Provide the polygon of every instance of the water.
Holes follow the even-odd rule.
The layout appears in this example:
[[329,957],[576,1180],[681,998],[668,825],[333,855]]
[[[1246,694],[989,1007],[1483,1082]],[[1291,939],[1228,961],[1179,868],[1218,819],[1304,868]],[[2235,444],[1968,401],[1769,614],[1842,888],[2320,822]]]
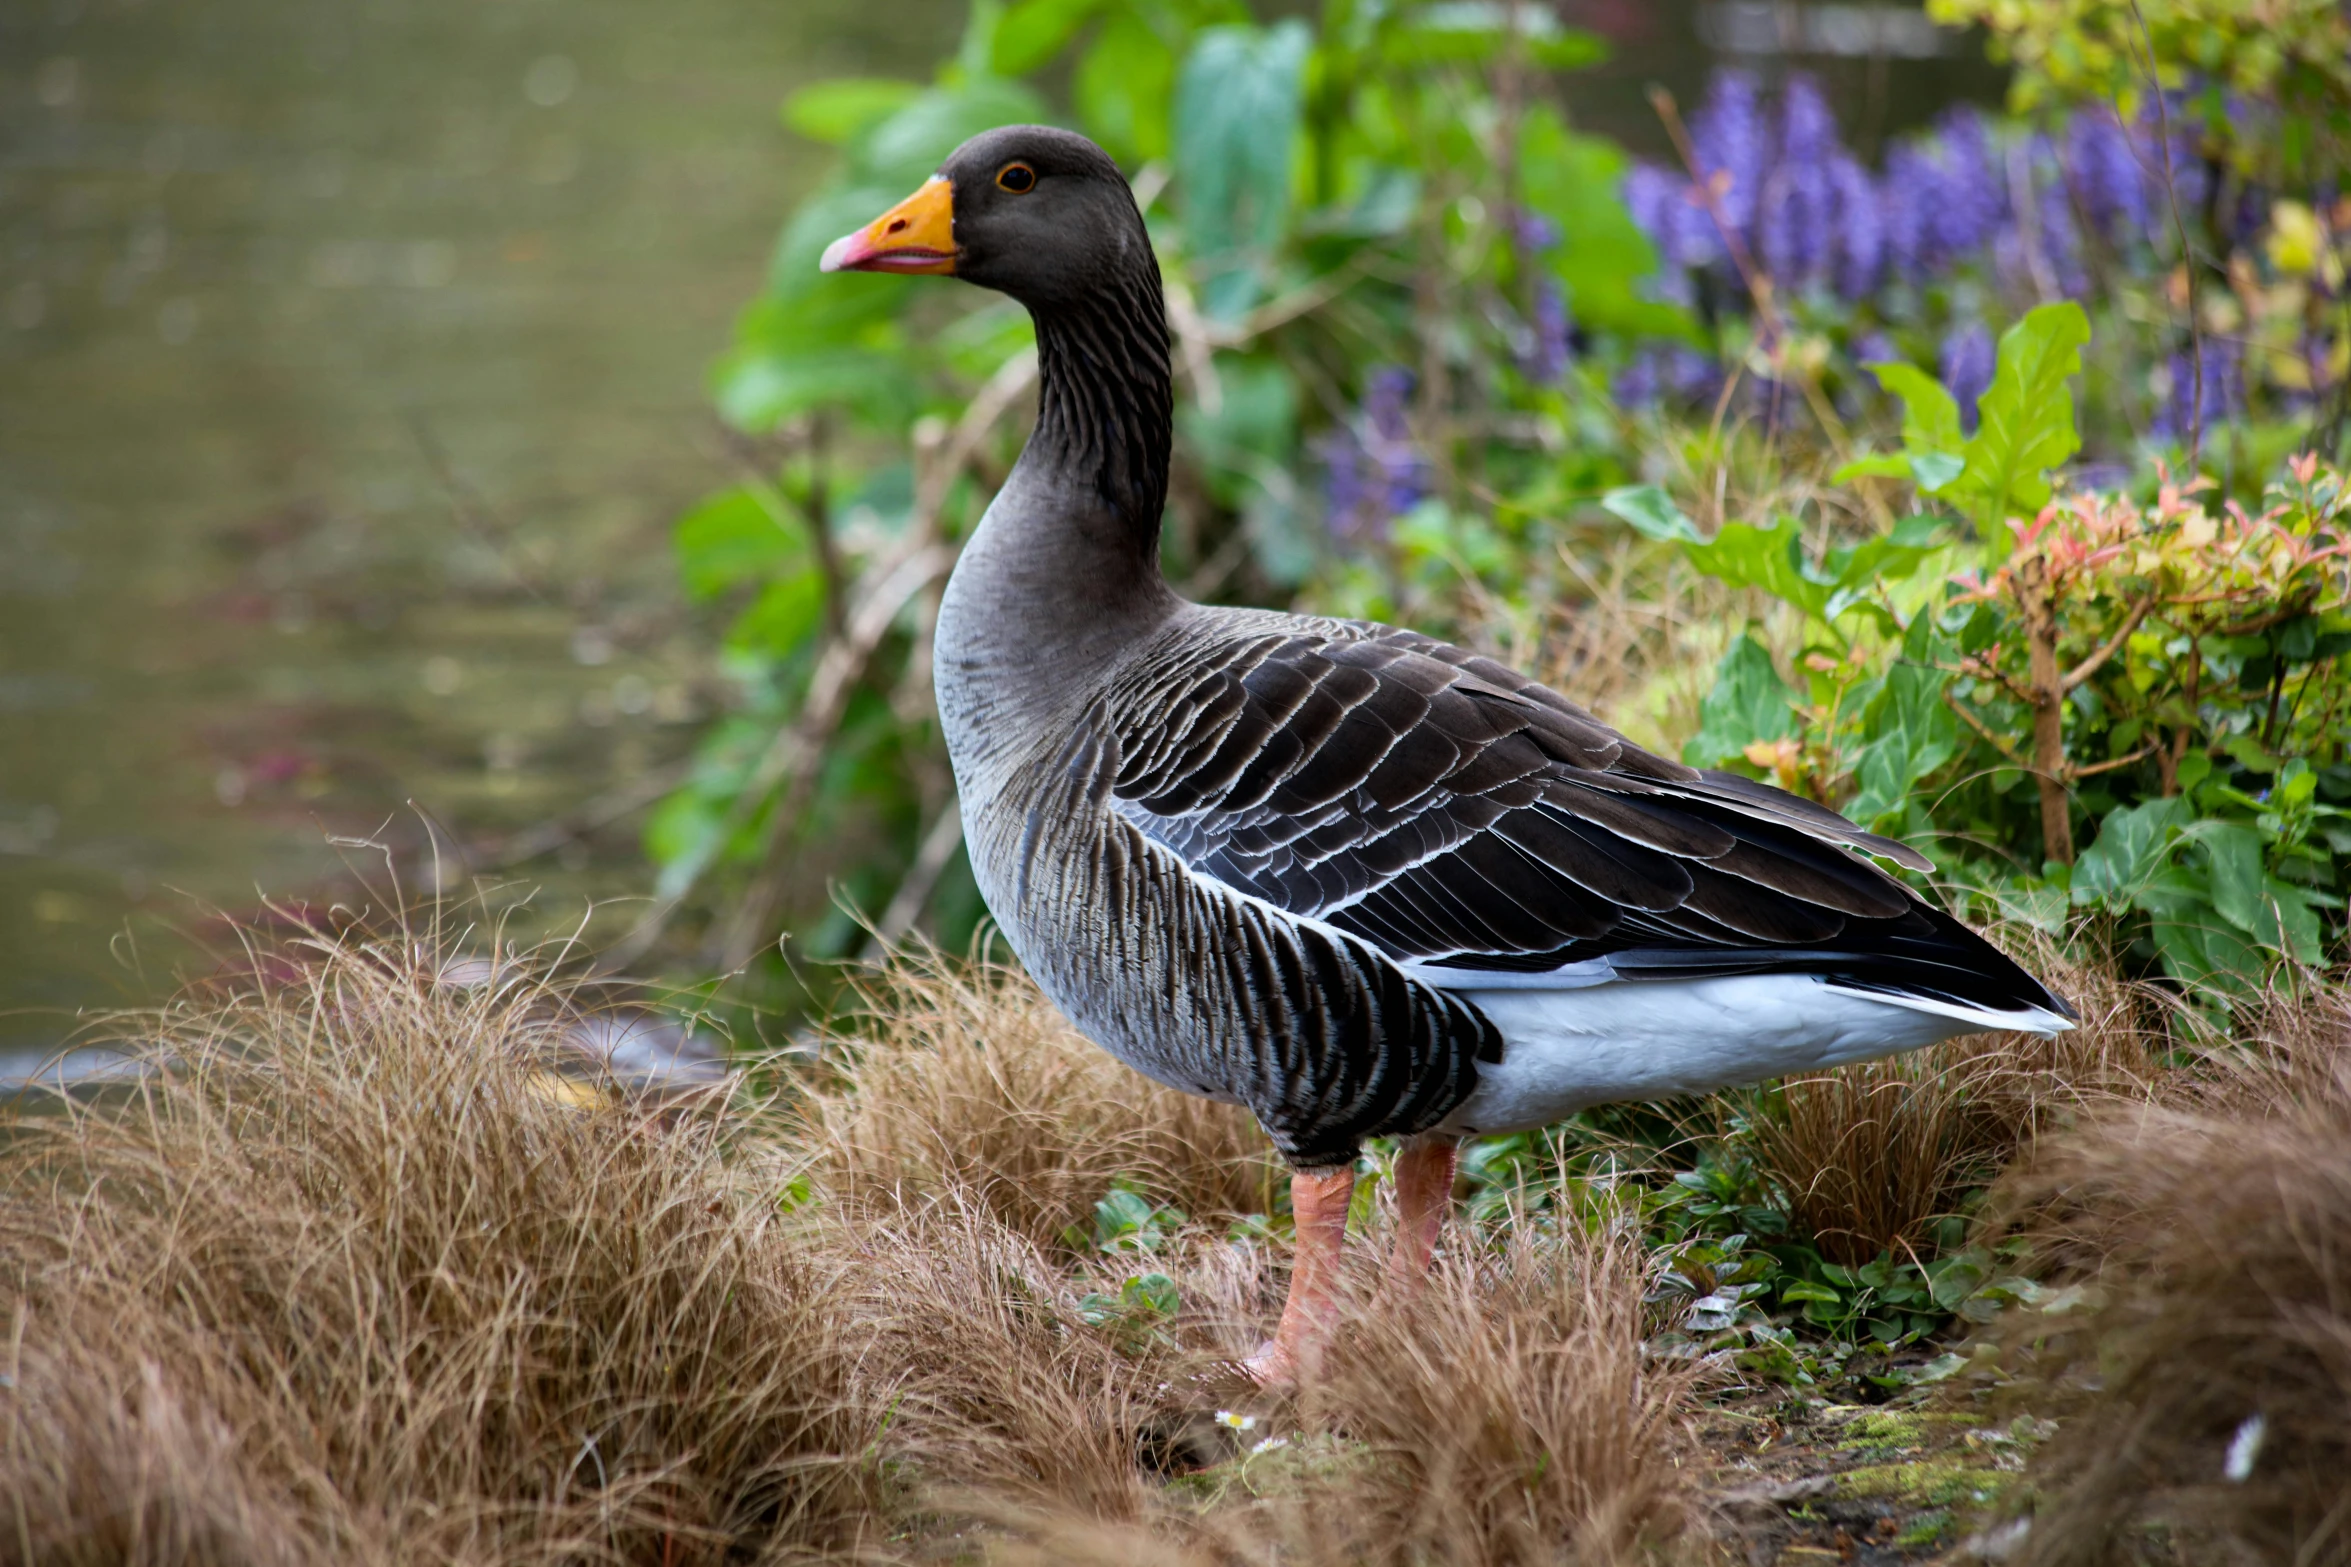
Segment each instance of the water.
[[500,868],[532,884],[547,925],[645,885],[632,817],[573,837],[532,830],[588,803],[650,792],[717,694],[699,628],[676,592],[663,548],[668,519],[735,470],[704,403],[704,369],[760,275],[779,216],[824,162],[780,130],[775,105],[797,82],[842,71],[918,75],[953,42],[960,1],[743,0],[208,0],[0,2],[0,1051],[47,1048],[79,1008],[152,998],[200,959],[189,947],[274,897],[354,900],[387,881],[385,853],[330,844],[333,835],[382,842],[404,887],[434,878],[423,808],[444,824],[441,879]]

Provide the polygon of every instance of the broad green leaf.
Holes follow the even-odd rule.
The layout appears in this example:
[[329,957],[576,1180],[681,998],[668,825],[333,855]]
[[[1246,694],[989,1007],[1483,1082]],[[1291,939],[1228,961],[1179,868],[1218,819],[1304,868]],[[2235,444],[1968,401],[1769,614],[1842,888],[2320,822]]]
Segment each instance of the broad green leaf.
[[2261,837],[2254,828],[2240,823],[2208,819],[2191,824],[2185,835],[2202,847],[2213,909],[2238,930],[2259,936],[2265,923],[2274,930],[2274,919],[2267,918],[2264,903],[2265,872]]
[[2101,904],[2116,913],[2135,904],[2143,888],[2163,866],[2178,832],[2192,816],[2192,807],[2181,797],[2148,799],[2135,806],[2115,808],[2103,818],[2096,841],[2080,854],[2071,882],[2071,900],[2078,907]]
[[779,500],[742,486],[708,498],[684,515],[674,527],[673,546],[687,592],[697,598],[710,598],[742,583],[803,564],[807,540],[799,522],[781,510]]
[[1699,543],[1702,539],[1695,525],[1675,504],[1668,493],[1656,485],[1645,484],[1618,488],[1606,493],[1601,500],[1602,507],[1626,522],[1646,537],[1665,542]]
[[1940,670],[1898,663],[1887,675],[1878,695],[1864,712],[1864,731],[1869,737],[1856,756],[1855,769],[1860,790],[1847,813],[1866,826],[1906,810],[1913,787],[1956,755],[1959,745],[1958,720],[1941,698],[1948,675]]
[[1907,579],[1920,562],[1938,546],[1942,525],[1936,518],[1921,515],[1903,518],[1887,533],[1857,545],[1830,549],[1822,565],[1830,582],[1841,588],[1863,588],[1886,585],[1898,579]]
[[2038,306],[2001,335],[1994,380],[1978,402],[1978,430],[1964,447],[1965,470],[1944,492],[1973,513],[1979,533],[1995,560],[2005,555],[2014,541],[2003,524],[2009,516],[2035,514],[2051,494],[2045,473],[2068,459],[2080,448],[2069,381],[2081,370],[2081,352],[2091,336],[2087,316],[2079,304],[2068,301]]
[[1700,731],[1683,747],[1683,760],[1693,766],[1713,766],[1738,757],[1751,743],[1789,738],[1798,732],[1792,694],[1776,672],[1767,650],[1750,634],[1740,636],[1720,662],[1714,686],[1702,703]]
[[1166,157],[1170,149],[1170,114],[1178,57],[1161,36],[1128,9],[1112,12],[1080,59],[1072,84],[1072,97],[1085,130],[1108,151],[1131,166]]
[[825,583],[821,573],[812,566],[771,582],[730,628],[727,640],[731,647],[778,657],[787,655],[799,648],[816,626],[824,609]]
[[1605,41],[1595,34],[1564,26],[1548,7],[1509,4],[1506,0],[1440,0],[1408,11],[1384,34],[1383,57],[1389,65],[1410,68],[1444,64],[1478,64],[1497,59],[1515,44],[1529,62],[1554,70],[1579,69],[1605,61],[1608,51]]
[[1832,585],[1809,569],[1803,557],[1802,526],[1793,518],[1782,518],[1770,529],[1737,522],[1724,525],[1710,542],[1684,545],[1686,555],[1700,571],[1736,585],[1759,588],[1817,618],[1825,619]]
[[925,90],[917,83],[885,78],[840,78],[819,82],[795,92],[783,103],[782,118],[789,129],[811,140],[830,145],[846,143],[903,108]]
[[1922,491],[1930,494],[1939,492],[1948,486],[1965,471],[1964,458],[1950,452],[1929,450],[1912,453],[1907,460],[1911,476]]
[[1866,365],[1886,391],[1900,399],[1904,406],[1903,439],[1907,453],[1933,452],[1957,453],[1965,443],[1957,401],[1941,383],[1916,366],[1900,361],[1885,361]]
[[1800,1279],[1786,1281],[1779,1291],[1782,1302],[1820,1302],[1835,1304],[1841,1300],[1840,1296],[1828,1286]]
[[1859,457],[1834,469],[1831,476],[1832,483],[1845,484],[1858,477],[1913,478],[1912,458],[1905,453],[1880,453]]
[[1261,298],[1271,257],[1284,235],[1290,213],[1293,148],[1299,127],[1303,72],[1313,38],[1303,22],[1292,19],[1264,29],[1234,25],[1207,29],[1198,36],[1177,80],[1173,122],[1176,187],[1204,310],[1217,320],[1236,320]]
[[1100,8],[1103,0],[1019,0],[998,19],[991,41],[991,63],[997,75],[1022,77],[1044,65],[1066,45],[1079,26]]

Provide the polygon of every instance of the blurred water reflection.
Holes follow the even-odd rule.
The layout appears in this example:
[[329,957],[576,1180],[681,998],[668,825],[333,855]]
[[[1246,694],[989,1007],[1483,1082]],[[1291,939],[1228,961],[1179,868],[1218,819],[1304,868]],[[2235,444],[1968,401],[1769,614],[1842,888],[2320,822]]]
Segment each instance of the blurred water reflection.
[[204,0],[18,0],[0,9],[0,1053],[57,1039],[61,1009],[153,996],[186,957],[169,933],[274,896],[350,896],[344,856],[382,877],[380,856],[330,847],[329,833],[385,840],[410,886],[434,874],[415,800],[450,821],[482,870],[517,852],[551,922],[640,885],[632,821],[574,836],[534,828],[598,800],[617,806],[658,780],[712,692],[662,551],[666,521],[729,470],[703,407],[702,370],[757,276],[784,203],[816,171],[777,128],[774,105],[795,83],[823,73],[926,71],[960,23],[957,1],[744,0]]

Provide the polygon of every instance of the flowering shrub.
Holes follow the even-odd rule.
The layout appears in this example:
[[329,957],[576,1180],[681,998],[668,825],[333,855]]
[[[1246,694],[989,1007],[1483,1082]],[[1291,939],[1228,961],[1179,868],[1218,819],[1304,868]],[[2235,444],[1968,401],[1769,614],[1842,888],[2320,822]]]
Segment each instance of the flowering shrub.
[[[2048,473],[2078,447],[2068,386],[2087,327],[2079,309],[2038,309],[2004,336],[1976,435],[1961,439],[1952,392],[1909,365],[1879,367],[1908,408],[1903,453],[1851,464],[1840,476],[1860,484],[1898,476],[1930,507],[1874,540],[1808,559],[1793,518],[1766,529],[1732,523],[1707,540],[1656,490],[1617,491],[1610,505],[1643,531],[1675,541],[1703,572],[1767,592],[1804,614],[1803,690],[1788,687],[1760,642],[1744,637],[1725,658],[1687,761],[1745,766],[1888,831],[1934,844],[1960,881],[2055,930],[2069,907],[2111,914],[2175,978],[2225,996],[2278,958],[2317,964],[2339,937],[2351,838],[2351,765],[2345,765],[2351,688],[2351,505],[2342,474],[2307,453],[2291,460],[2255,510],[2157,467],[2152,495],[2105,489],[2054,490]],[[2076,822],[2095,824],[2095,842],[2077,855]]]

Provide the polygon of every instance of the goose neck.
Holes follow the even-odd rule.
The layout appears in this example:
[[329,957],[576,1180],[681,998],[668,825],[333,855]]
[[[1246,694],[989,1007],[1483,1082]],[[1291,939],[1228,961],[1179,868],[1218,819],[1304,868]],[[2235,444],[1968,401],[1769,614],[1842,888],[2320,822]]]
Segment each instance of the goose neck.
[[1111,281],[1077,299],[1032,308],[1038,343],[1040,391],[1038,420],[1022,465],[1043,465],[1075,490],[1092,492],[1111,536],[1099,542],[1124,552],[1132,565],[1156,577],[1161,515],[1165,505],[1172,438],[1172,379],[1167,328],[1156,266]]

